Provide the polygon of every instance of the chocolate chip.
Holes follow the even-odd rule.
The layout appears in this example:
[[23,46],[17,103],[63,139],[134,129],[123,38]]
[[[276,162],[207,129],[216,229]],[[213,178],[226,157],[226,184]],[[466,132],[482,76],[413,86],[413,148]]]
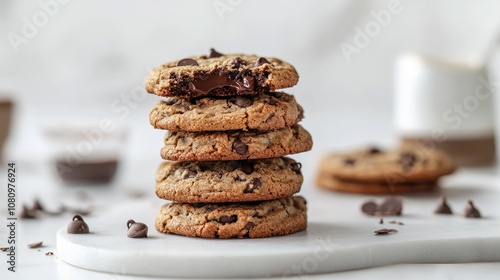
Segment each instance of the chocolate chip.
[[240,164],[239,169],[246,174],[250,174],[253,173],[254,169],[253,168],[253,164],[251,162],[245,161],[241,161]]
[[473,200],[468,200],[467,204],[464,210],[464,216],[467,218],[481,218],[481,215],[478,209],[476,208],[475,207],[472,201]]
[[127,229],[128,227],[127,236],[130,238],[147,238],[148,228],[146,224],[142,223],[135,222],[135,221],[131,219],[127,221]]
[[254,228],[255,224],[252,222],[247,222],[244,228],[245,229],[250,230]]
[[79,215],[75,215],[72,220],[73,221],[69,223],[67,227],[67,232],[71,234],[82,234],[89,233],[89,229],[88,225],[84,222],[83,218]]
[[272,114],[271,112],[267,118],[266,118],[264,122],[266,123],[271,120],[271,119],[275,117],[275,113],[273,111]]
[[246,61],[245,61],[239,57],[234,57],[232,61],[234,69],[235,68],[241,68],[239,67],[243,64],[246,64]]
[[45,255],[48,256],[52,256],[55,254],[53,252],[49,251],[50,252],[46,252]]
[[233,179],[237,182],[241,182],[246,181],[246,179],[239,176],[237,176]]
[[379,148],[375,147],[371,147],[368,151],[369,156],[370,155],[373,155],[381,153],[381,150]]
[[215,210],[217,208],[213,205],[208,205],[210,206],[206,206],[205,211],[205,213],[209,213]]
[[452,211],[448,204],[447,205],[446,197],[442,196],[441,196],[437,206],[436,207],[434,211],[434,213],[439,214],[452,214]]
[[166,97],[168,98],[164,99],[164,101],[167,105],[171,105],[175,104],[178,100],[177,98]]
[[380,206],[380,214],[385,215],[401,215],[402,209],[402,204],[399,198],[394,198],[390,197],[385,200]]
[[31,209],[36,210],[38,210],[43,212],[44,210],[44,209],[39,200],[37,198],[34,202],[33,208]]
[[29,246],[27,247],[31,249],[33,248],[37,248],[42,247],[43,243],[44,242],[35,242],[37,243],[33,243],[26,245]]
[[218,220],[218,222],[222,224],[233,223],[237,221],[238,220],[238,216],[237,215],[233,215],[229,216],[223,215],[225,216],[221,216]]
[[185,171],[183,177],[183,179],[193,178],[196,177],[197,173],[197,171],[193,170],[189,170],[189,169]]
[[293,171],[297,174],[301,175],[301,170],[302,166],[301,163],[292,163],[290,166],[292,171]]
[[262,186],[262,182],[261,179],[257,178],[253,178],[250,183],[248,183],[244,191],[244,193],[251,193],[255,190],[258,189]]
[[29,206],[23,205],[22,208],[22,210],[20,214],[19,218],[24,219],[32,219],[36,218],[36,211],[34,209],[27,207]]
[[301,107],[303,106],[297,105],[299,112],[298,119],[301,120],[304,118],[304,109]]
[[404,170],[410,170],[415,164],[417,160],[417,158],[415,154],[410,152],[405,152],[400,155],[399,163],[401,164]]
[[240,167],[240,163],[237,161],[232,160],[234,161],[230,161],[226,164],[228,164],[228,168],[230,172],[234,171]]
[[240,107],[245,108],[251,106],[253,104],[253,100],[250,99],[245,97],[239,96],[232,102],[235,104]]
[[257,218],[263,218],[263,216],[262,216],[256,211],[255,211],[252,216],[252,217]]
[[399,232],[395,229],[390,229],[385,228],[378,230],[377,230],[373,232],[377,235],[385,235],[390,233],[394,233]]
[[178,109],[183,113],[190,110],[191,109],[189,105],[181,103],[177,103],[172,106]]
[[220,57],[224,54],[222,54],[218,52],[213,48],[211,48],[209,54],[208,58],[213,58]]
[[259,59],[255,62],[254,67],[256,67],[260,66],[264,64],[271,64],[267,59],[263,57],[259,57]]
[[248,146],[243,142],[239,139],[237,139],[233,142],[232,147],[232,149],[237,153],[240,155],[243,155],[247,153],[248,151]]
[[193,59],[187,58],[180,60],[177,64],[177,66],[197,66],[199,65],[197,61]]
[[356,159],[351,158],[347,158],[345,159],[344,160],[344,165],[349,166],[353,166],[355,164],[356,160]]
[[373,201],[368,201],[364,203],[363,203],[361,207],[361,211],[366,214],[372,216],[374,216],[378,210],[379,206]]

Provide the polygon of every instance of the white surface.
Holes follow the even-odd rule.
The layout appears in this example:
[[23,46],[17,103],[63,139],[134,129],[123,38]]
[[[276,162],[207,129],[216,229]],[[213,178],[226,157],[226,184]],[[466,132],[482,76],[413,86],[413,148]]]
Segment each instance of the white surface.
[[493,87],[488,81],[488,75],[482,62],[468,62],[463,59],[440,57],[435,57],[418,54],[408,54],[400,57],[396,63],[395,74],[395,115],[396,127],[400,133],[407,136],[428,137],[435,137],[435,132],[445,133],[448,138],[466,138],[489,137],[493,136],[494,124],[492,93]]
[[[458,213],[452,216],[433,216],[431,204],[436,202],[435,196],[419,201],[409,199],[404,206],[404,215],[400,217],[386,217],[384,225],[379,225],[377,218],[358,217],[360,198],[356,196],[331,196],[329,203],[337,206],[326,212],[314,206],[309,213],[311,220],[306,231],[287,236],[258,239],[216,240],[193,238],[156,233],[151,218],[159,208],[147,201],[133,204],[129,203],[115,206],[112,212],[93,220],[91,226],[91,234],[85,235],[68,234],[65,227],[57,232],[57,245],[59,257],[70,264],[88,269],[115,273],[151,276],[196,278],[201,277],[218,278],[288,276],[296,274],[332,272],[401,263],[442,263],[500,261],[500,216],[487,214],[484,219],[465,219]],[[140,221],[148,221],[151,228],[149,239],[132,239],[125,237],[127,216]],[[487,177],[478,177],[485,185],[479,188],[482,194],[474,197],[480,209],[489,195],[500,199],[496,182]],[[381,236],[374,235],[373,231],[384,227],[398,229],[398,233]],[[353,218],[349,220],[332,220],[332,212]],[[317,203],[319,193],[309,195],[309,204]],[[451,196],[450,203],[461,201],[467,197]],[[403,221],[404,225],[388,224],[393,219]],[[350,206],[340,210],[342,204]],[[469,183],[465,177],[462,182]],[[491,210],[483,207],[482,211]]]

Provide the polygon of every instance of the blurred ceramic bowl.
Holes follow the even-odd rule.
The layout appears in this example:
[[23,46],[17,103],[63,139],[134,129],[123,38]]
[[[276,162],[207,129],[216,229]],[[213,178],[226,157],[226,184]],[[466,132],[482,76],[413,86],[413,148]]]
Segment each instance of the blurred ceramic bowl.
[[52,122],[43,126],[43,133],[49,145],[49,151],[51,160],[54,165],[57,175],[64,183],[71,184],[85,184],[102,185],[111,182],[118,168],[126,139],[126,129],[118,126],[108,119],[101,120],[88,120],[58,121]]
[[4,99],[0,99],[0,158],[2,158],[2,153],[4,145],[9,135],[10,130],[11,126],[12,113],[13,109],[13,102],[10,100]]

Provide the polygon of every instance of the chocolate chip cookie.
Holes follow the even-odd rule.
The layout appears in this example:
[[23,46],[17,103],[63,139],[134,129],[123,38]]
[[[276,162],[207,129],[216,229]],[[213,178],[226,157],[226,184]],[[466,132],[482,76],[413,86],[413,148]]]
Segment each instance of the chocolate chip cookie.
[[296,124],[303,118],[303,109],[296,102],[294,97],[285,93],[275,92],[274,93],[245,96],[240,96],[228,98],[209,98],[195,99],[169,98],[165,101],[159,101],[152,110],[149,116],[150,122],[155,128],[176,131],[188,131],[192,132],[209,131],[250,130],[274,130],[279,129]]
[[197,204],[175,203],[167,204],[162,207],[156,219],[156,228],[159,232],[166,233],[170,233],[194,237],[213,238],[243,238],[245,237],[256,238],[268,237],[289,234],[304,230],[307,226],[306,201],[301,196],[294,196],[269,201],[240,203],[218,204]]
[[330,190],[342,192],[365,194],[382,194],[405,193],[429,191],[438,187],[437,181],[421,182],[389,183],[381,182],[376,182],[372,183],[368,182],[361,182],[341,180],[334,177],[330,174],[324,173],[320,173],[317,178],[316,183],[319,187]]
[[156,178],[156,192],[158,197],[179,202],[194,203],[238,202],[245,201],[270,200],[283,197],[287,197],[299,192],[303,179],[301,172],[301,164],[289,158],[273,158],[271,159],[263,159],[236,161],[196,162],[165,162],[160,165]]
[[276,58],[242,54],[222,54],[214,51],[207,55],[193,57],[167,63],[156,68],[150,73],[145,82],[145,87],[148,92],[161,96],[194,97],[221,96],[249,95],[263,93],[294,86],[298,81],[298,74],[293,66]]
[[360,150],[352,152],[330,155],[323,158],[320,163],[320,173],[328,174],[340,180],[347,181],[369,183],[404,184],[408,182],[412,183],[419,182],[430,182],[435,181],[440,177],[455,172],[455,166],[452,160],[444,153],[438,150],[425,148],[421,146],[406,145],[393,150],[387,151],[377,148],[372,148]]
[[164,139],[165,145],[161,150],[161,155],[165,160],[184,161],[205,161],[228,160],[236,160],[279,157],[291,154],[307,151],[312,148],[312,140],[310,134],[298,124],[293,126],[271,131],[254,131],[202,132],[183,132],[169,131]]

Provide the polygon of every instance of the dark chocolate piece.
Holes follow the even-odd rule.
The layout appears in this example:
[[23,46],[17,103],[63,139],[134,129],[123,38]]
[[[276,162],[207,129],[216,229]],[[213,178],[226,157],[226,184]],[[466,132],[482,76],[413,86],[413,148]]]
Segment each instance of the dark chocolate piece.
[[368,201],[364,203],[363,203],[361,207],[361,211],[366,214],[372,216],[374,216],[378,211],[379,206],[373,201]]
[[348,158],[344,159],[344,164],[347,166],[353,166],[355,164],[356,160],[351,158]]
[[394,233],[399,232],[395,229],[390,229],[385,228],[378,230],[377,230],[373,232],[377,235],[386,235],[390,233]]
[[32,219],[36,218],[36,210],[33,209],[25,205],[23,205],[22,208],[22,210],[20,214],[19,218],[24,219]]
[[84,234],[89,233],[89,228],[88,226],[80,215],[75,215],[72,220],[73,221],[69,223],[67,227],[67,232],[71,234]]
[[399,162],[403,168],[403,169],[407,171],[411,169],[415,164],[417,160],[417,158],[415,154],[413,153],[407,152],[400,154],[400,158]]
[[481,215],[478,209],[476,208],[475,207],[472,200],[468,200],[467,204],[464,210],[464,216],[467,218],[481,218]]
[[245,108],[251,106],[253,104],[253,100],[250,99],[245,97],[239,96],[238,97],[237,96],[233,102],[233,103],[242,108]]
[[127,228],[128,228],[127,232],[127,236],[130,238],[147,238],[148,228],[144,223],[138,223],[131,219],[127,221]]
[[186,59],[183,59],[179,61],[178,60],[177,66],[197,66],[199,65],[196,60],[188,58],[184,58]]
[[30,249],[42,247],[43,243],[44,242],[34,242],[36,243],[32,243],[27,245]]
[[379,148],[375,147],[371,147],[368,151],[369,156],[370,155],[373,155],[381,153],[381,150]]
[[442,196],[441,196],[437,206],[436,207],[434,211],[434,213],[439,214],[452,214],[452,211],[448,204],[447,205],[446,197]]
[[217,52],[214,48],[210,48],[210,50],[208,58],[213,58],[220,57],[224,54]]
[[195,93],[196,96],[203,96],[210,95],[212,91],[217,90],[224,88],[229,88],[234,91],[236,95],[253,94],[255,87],[255,78],[251,76],[247,76],[239,75],[235,79],[231,79],[230,73],[222,71],[217,74],[211,75],[201,78],[196,78],[191,82],[189,84],[189,90]]
[[394,197],[389,197],[384,200],[384,201],[380,206],[380,214],[385,215],[390,215],[388,216],[395,215],[401,215],[402,209],[402,203],[400,198]]
[[255,62],[254,66],[256,67],[260,66],[264,64],[271,64],[267,59],[263,57],[259,57],[259,59]]
[[239,139],[237,139],[233,142],[232,147],[232,149],[237,153],[240,155],[243,155],[247,153],[248,151],[248,146],[243,142]]
[[234,57],[232,61],[234,68],[239,69],[241,65],[247,63],[244,60],[239,57]]
[[233,223],[237,221],[238,219],[237,215],[233,215],[229,216],[224,215],[222,216],[218,219],[218,222],[222,224]]
[[257,178],[253,178],[251,182],[247,184],[247,186],[244,191],[244,193],[251,193],[255,190],[260,188],[262,186],[262,182],[261,179]]
[[253,164],[251,162],[245,161],[241,161],[240,164],[239,169],[246,174],[250,174],[253,173],[254,169],[253,168]]
[[297,174],[301,175],[301,171],[302,165],[301,163],[292,163],[290,167],[291,167],[292,171],[293,171]]

